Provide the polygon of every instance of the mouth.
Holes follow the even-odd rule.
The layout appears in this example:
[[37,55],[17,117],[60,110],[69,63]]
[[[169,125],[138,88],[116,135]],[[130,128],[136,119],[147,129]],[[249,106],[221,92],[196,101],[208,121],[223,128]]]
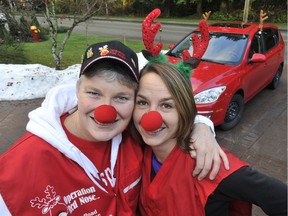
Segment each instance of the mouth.
[[158,129],[153,131],[149,131],[145,130],[145,132],[149,135],[155,135],[153,136],[160,134],[165,128],[166,127],[162,127]]
[[95,118],[90,116],[91,119],[98,125],[102,127],[108,127],[116,123],[118,120],[116,120],[113,122],[106,123],[100,122],[95,120]]

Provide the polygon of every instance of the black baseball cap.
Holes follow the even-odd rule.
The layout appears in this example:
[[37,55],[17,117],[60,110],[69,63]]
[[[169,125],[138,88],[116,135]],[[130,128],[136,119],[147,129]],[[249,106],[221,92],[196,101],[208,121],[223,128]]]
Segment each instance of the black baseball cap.
[[100,61],[100,60],[104,60],[111,59],[118,62],[126,67],[131,73],[131,77],[136,80],[135,81],[139,82],[139,73],[138,58],[136,53],[131,49],[122,43],[118,41],[114,40],[116,41],[110,41],[97,43],[89,46],[86,50],[84,54],[80,72],[80,76],[84,74],[90,66]]

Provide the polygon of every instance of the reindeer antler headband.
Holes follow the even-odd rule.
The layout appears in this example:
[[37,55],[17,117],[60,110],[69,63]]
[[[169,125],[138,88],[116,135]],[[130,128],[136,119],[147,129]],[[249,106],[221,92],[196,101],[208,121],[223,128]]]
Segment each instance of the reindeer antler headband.
[[147,51],[142,51],[144,52],[143,56],[148,58],[152,56],[150,55],[157,56],[158,56],[162,49],[163,45],[163,43],[161,42],[159,42],[155,45],[153,44],[156,36],[158,32],[161,28],[161,23],[159,22],[153,25],[154,20],[158,17],[161,13],[160,9],[157,8],[155,9],[147,15],[142,24],[142,36],[143,42]]
[[[158,32],[161,28],[161,23],[159,22],[153,25],[154,20],[158,17],[161,13],[160,9],[156,8],[151,12],[147,15],[142,24],[142,34],[143,42],[145,46],[146,50],[142,51],[144,57],[151,62],[167,62],[168,64],[169,58],[167,61],[167,56],[160,53],[163,46],[162,42],[158,42],[155,46],[154,41],[156,36]],[[201,20],[199,23],[199,27],[201,35],[201,39],[200,40],[197,34],[192,34],[192,41],[194,49],[192,57],[187,49],[182,52],[182,60],[177,65],[173,64],[175,62],[170,62],[187,77],[190,78],[191,74],[191,67],[195,68],[199,65],[200,61],[206,50],[208,46],[209,40],[209,34],[207,25],[205,20]]]

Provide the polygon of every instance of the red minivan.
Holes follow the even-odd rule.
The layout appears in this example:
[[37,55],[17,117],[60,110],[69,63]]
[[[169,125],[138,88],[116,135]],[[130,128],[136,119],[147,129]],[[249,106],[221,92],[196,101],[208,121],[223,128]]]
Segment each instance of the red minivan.
[[[253,23],[231,22],[215,23],[208,25],[210,37],[208,48],[202,58],[201,62],[197,68],[193,70],[191,79],[198,111],[199,114],[209,117],[214,122],[215,126],[219,125],[222,130],[228,130],[236,126],[240,120],[243,113],[245,103],[251,99],[264,88],[268,86],[272,89],[276,89],[279,84],[284,62],[284,42],[280,32],[277,26],[270,24],[263,24],[263,29],[260,31],[259,24]],[[191,55],[193,52],[193,47],[191,38],[191,34],[195,33],[200,36],[199,28],[189,34],[165,54],[172,58],[181,58],[182,50],[189,50]]]

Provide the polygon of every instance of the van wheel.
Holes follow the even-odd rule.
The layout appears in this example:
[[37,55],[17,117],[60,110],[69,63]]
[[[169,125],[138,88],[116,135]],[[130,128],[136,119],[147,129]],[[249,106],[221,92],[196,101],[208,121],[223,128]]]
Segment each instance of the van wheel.
[[220,125],[220,128],[223,130],[229,130],[236,126],[239,122],[242,116],[244,109],[244,102],[243,97],[239,94],[235,94],[230,102],[228,106],[224,120],[224,123]]
[[282,65],[280,65],[277,71],[276,72],[276,73],[273,79],[269,85],[268,84],[268,88],[272,89],[276,89],[279,85],[280,84],[280,80],[282,73],[283,69]]

